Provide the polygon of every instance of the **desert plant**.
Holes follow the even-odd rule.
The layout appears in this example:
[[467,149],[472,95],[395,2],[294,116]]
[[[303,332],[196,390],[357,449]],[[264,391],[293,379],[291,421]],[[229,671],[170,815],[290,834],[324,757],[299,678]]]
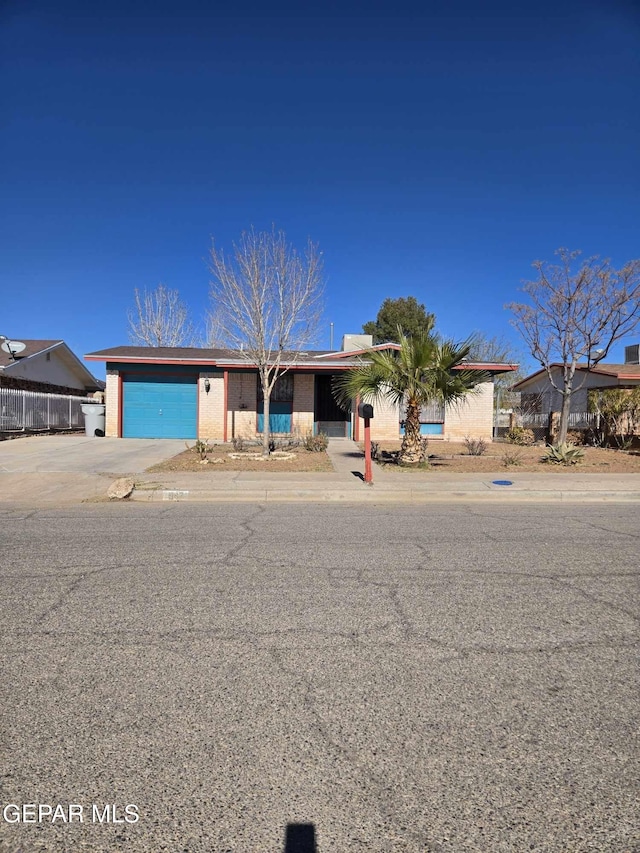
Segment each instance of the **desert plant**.
[[409,338],[399,326],[395,338],[399,344],[399,349],[379,351],[370,349],[365,352],[361,365],[345,372],[335,379],[333,385],[334,398],[344,408],[349,409],[356,398],[365,403],[374,403],[384,400],[403,409],[404,432],[398,462],[409,465],[422,463],[427,456],[421,435],[420,408],[435,402],[443,405],[460,403],[483,382],[490,378],[488,374],[472,369],[466,365],[471,346],[469,341],[461,344],[441,339],[433,330],[434,322],[432,316],[423,327]]
[[617,449],[625,451],[631,450],[634,444],[634,435],[626,435],[624,436],[616,436]]
[[323,433],[319,433],[316,435],[309,433],[304,440],[304,446],[307,451],[316,452],[325,452],[328,446],[328,439],[327,435]]
[[208,442],[198,439],[192,449],[196,453],[197,453],[201,461],[206,460],[207,456],[213,449]]
[[299,447],[304,445],[305,437],[301,431],[299,426],[295,425],[291,433],[285,438],[283,447],[292,448]]
[[513,426],[506,434],[506,440],[513,444],[521,446],[532,446],[535,442],[535,436],[533,430],[520,426]]
[[627,449],[633,444],[633,437],[640,425],[640,386],[632,389],[612,388],[590,390],[588,396],[589,410],[597,415],[601,426],[603,441],[616,446],[620,449]]
[[570,430],[567,434],[567,443],[576,446],[584,445],[586,443],[585,439],[586,435],[584,430],[579,430]]
[[422,436],[416,449],[416,462],[406,462],[402,454],[401,450],[391,454],[392,459],[399,467],[410,467],[414,466],[423,469],[427,469],[430,467],[428,447],[428,438]]
[[232,437],[232,443],[235,451],[240,452],[245,451],[245,440],[241,437]]
[[508,449],[504,451],[502,458],[502,464],[506,467],[518,466],[522,464],[522,451],[518,449]]
[[584,451],[573,445],[564,442],[556,445],[547,445],[546,452],[542,457],[540,461],[549,463],[569,465],[576,464],[584,457]]
[[466,448],[469,455],[476,456],[481,456],[487,451],[487,442],[482,438],[473,439],[475,438],[465,437],[464,442]]
[[276,450],[290,450],[299,447],[304,444],[305,439],[297,431],[286,435],[284,437],[272,440]]
[[584,438],[583,443],[585,446],[602,447],[606,446],[606,438],[602,426],[593,426],[584,431]]
[[371,458],[377,462],[381,457],[381,453],[379,443],[371,440],[370,444],[371,454]]

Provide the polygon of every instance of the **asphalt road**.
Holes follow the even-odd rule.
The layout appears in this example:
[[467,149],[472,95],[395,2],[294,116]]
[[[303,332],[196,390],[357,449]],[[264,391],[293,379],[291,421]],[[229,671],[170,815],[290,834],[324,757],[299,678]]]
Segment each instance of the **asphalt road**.
[[133,851],[143,853],[272,853],[383,851],[622,853],[640,850],[638,826],[638,517],[635,505],[383,507],[142,504],[137,503],[32,511],[0,507],[2,707],[0,850],[4,853]]

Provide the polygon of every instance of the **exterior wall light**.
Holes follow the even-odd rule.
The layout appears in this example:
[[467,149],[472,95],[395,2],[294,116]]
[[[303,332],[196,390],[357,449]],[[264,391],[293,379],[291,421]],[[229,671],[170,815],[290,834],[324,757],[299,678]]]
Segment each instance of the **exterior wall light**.
[[205,378],[204,383],[204,389],[207,395],[208,394],[209,394],[211,386],[210,384],[210,380],[207,378]]

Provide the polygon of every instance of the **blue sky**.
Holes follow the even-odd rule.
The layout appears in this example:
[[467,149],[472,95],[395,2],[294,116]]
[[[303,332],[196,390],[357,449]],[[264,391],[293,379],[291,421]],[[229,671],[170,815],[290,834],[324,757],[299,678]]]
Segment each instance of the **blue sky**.
[[[633,0],[452,0],[403,2],[239,3],[191,0],[181,2],[4,0],[0,5],[0,77],[2,96],[0,235],[0,333],[13,338],[63,338],[77,354],[128,343],[126,317],[135,287],[153,289],[161,282],[179,290],[197,318],[207,309],[209,276],[206,259],[212,237],[225,248],[246,228],[280,228],[301,247],[309,235],[324,251],[327,288],[325,321],[319,346],[329,346],[329,322],[335,323],[335,341],[375,317],[383,298],[413,295],[435,313],[441,333],[460,339],[477,330],[519,341],[505,310],[537,258],[550,259],[560,245],[610,257],[616,265],[640,256],[640,10]],[[621,360],[624,341],[611,354]]]

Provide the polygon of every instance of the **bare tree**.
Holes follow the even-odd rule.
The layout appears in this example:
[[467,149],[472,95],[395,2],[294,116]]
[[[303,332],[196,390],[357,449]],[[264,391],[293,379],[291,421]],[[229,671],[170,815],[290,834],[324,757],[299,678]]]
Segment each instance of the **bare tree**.
[[204,346],[210,348],[216,348],[224,345],[224,339],[225,335],[222,326],[223,320],[219,306],[214,306],[205,313],[205,325]]
[[494,385],[494,406],[497,410],[502,407],[514,409],[520,405],[520,393],[510,391],[512,386],[526,375],[522,370],[522,364],[525,359],[522,352],[503,336],[497,336],[489,337],[481,331],[476,331],[469,337],[470,351],[467,360],[487,363],[517,365],[517,370],[495,375],[493,379]]
[[229,258],[213,245],[210,252],[211,290],[213,312],[226,345],[240,351],[246,361],[257,367],[264,399],[263,454],[268,456],[270,443],[269,416],[271,394],[278,378],[300,358],[300,352],[314,340],[318,332],[322,311],[323,284],[321,255],[316,245],[309,240],[303,257],[288,243],[284,232],[273,229],[269,232],[244,231]]
[[189,318],[189,311],[186,305],[182,302],[178,291],[166,288],[162,283],[152,292],[145,290],[141,293],[136,287],[134,291],[135,307],[128,312],[129,330],[129,338],[132,343],[143,346],[164,346],[168,347],[191,346],[195,344],[195,330]]
[[538,280],[525,282],[523,288],[532,304],[514,303],[507,305],[515,315],[514,325],[520,332],[532,355],[546,371],[551,384],[562,397],[558,443],[566,442],[572,394],[584,385],[586,375],[576,384],[576,370],[579,364],[589,370],[606,357],[613,343],[632,332],[640,322],[640,260],[630,261],[618,270],[612,268],[609,260],[595,256],[584,260],[576,270],[576,260],[582,253],[561,248],[557,250],[560,262],[554,266],[542,261],[535,261],[532,267],[538,271]]

